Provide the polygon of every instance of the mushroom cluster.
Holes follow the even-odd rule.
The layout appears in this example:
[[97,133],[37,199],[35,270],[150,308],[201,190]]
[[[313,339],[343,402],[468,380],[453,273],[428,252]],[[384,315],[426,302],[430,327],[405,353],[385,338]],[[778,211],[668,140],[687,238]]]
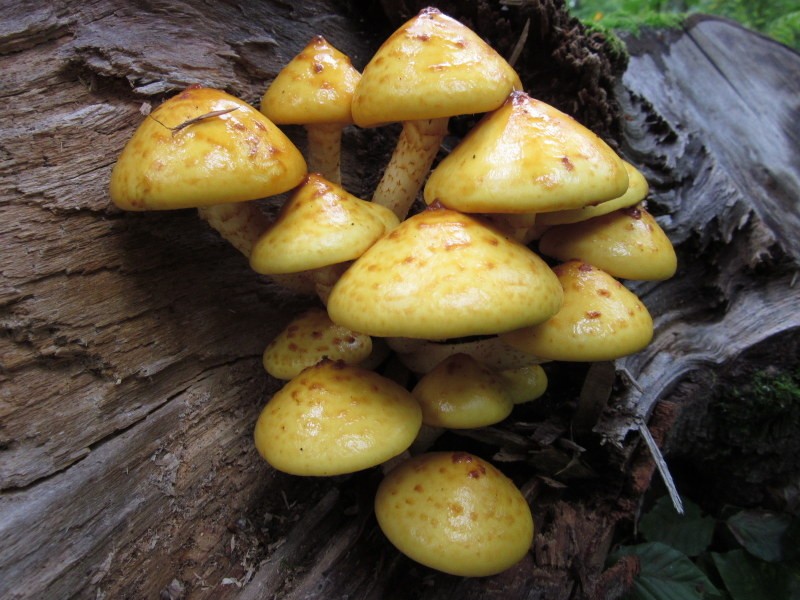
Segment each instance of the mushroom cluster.
[[[296,291],[316,294],[321,305],[294,318],[267,346],[262,360],[268,374],[287,382],[266,404],[255,426],[255,448],[272,467],[294,475],[331,476],[382,466],[386,475],[377,492],[375,509],[380,527],[400,552],[434,569],[465,576],[495,575],[518,562],[529,551],[534,531],[529,504],[515,484],[484,459],[464,452],[428,452],[440,430],[484,427],[507,419],[516,405],[540,397],[546,389],[545,361],[609,361],[643,349],[652,338],[653,322],[644,304],[617,279],[662,280],[675,274],[676,257],[668,238],[642,204],[649,191],[644,177],[597,136],[564,113],[526,94],[514,69],[472,30],[430,7],[396,30],[359,74],[343,54],[318,35],[278,75],[265,92],[260,110],[217,89],[192,87],[161,104],[138,128],[113,168],[110,191],[113,204],[128,211],[196,207],[204,218],[248,258],[253,269]],[[371,201],[358,198],[341,187],[340,140],[345,126],[372,127],[391,122],[403,123],[401,137]],[[451,116],[486,113],[471,131],[430,173]],[[275,123],[306,126],[309,142],[308,163]],[[254,201],[290,191],[276,219],[269,220]],[[387,360],[404,365],[406,378],[386,373]],[[420,191],[428,208],[406,217]]]

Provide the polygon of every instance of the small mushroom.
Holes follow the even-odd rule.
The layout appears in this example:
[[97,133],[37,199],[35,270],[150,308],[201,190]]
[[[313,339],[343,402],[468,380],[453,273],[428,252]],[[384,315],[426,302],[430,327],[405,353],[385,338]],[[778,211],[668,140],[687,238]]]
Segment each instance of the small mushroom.
[[283,206],[277,218],[255,243],[250,258],[251,267],[258,273],[269,275],[309,272],[309,275],[316,284],[323,300],[349,262],[359,257],[375,242],[398,224],[397,218],[386,208],[360,199],[346,192],[343,188],[324,179],[320,174],[309,174]]
[[501,336],[509,345],[547,359],[582,362],[608,361],[637,352],[649,343],[653,334],[652,318],[644,305],[635,295],[607,273],[584,262],[570,261],[554,268],[564,290],[563,305],[556,315],[543,323],[508,333]]
[[511,413],[513,406],[510,396],[506,393],[503,380],[490,370],[466,354],[456,354],[447,358],[419,380],[412,393],[422,407],[423,425],[452,429],[469,429],[488,426],[500,422]]
[[364,128],[398,121],[403,122],[403,130],[394,153],[374,194],[373,201],[389,208],[401,219],[405,217],[417,194],[446,134],[449,117],[458,115],[487,112],[500,106],[513,89],[521,89],[519,77],[503,58],[470,29],[434,8],[426,8],[392,34],[382,45],[364,69],[353,99],[352,113],[356,124]]
[[515,484],[492,465],[476,456],[465,452],[435,452],[416,456],[394,468],[379,485],[375,501],[375,512],[379,526],[391,543],[401,552],[418,563],[449,574],[468,577],[490,576],[505,571],[520,561],[528,552],[533,541],[534,525],[529,505]]
[[451,209],[469,213],[537,213],[583,207],[623,195],[628,187],[628,177],[623,162],[610,147],[595,134],[564,113],[520,91],[512,93],[503,106],[483,118],[448,156],[443,159],[431,174],[425,187],[424,198],[428,204],[438,202]]
[[642,205],[618,210],[580,222],[553,226],[542,235],[539,244],[540,253],[562,260],[580,259],[599,268],[614,277],[636,280],[664,280],[673,276],[677,268],[677,257],[670,240],[652,216]]
[[544,321],[559,309],[563,292],[551,269],[528,248],[507,239],[495,230],[468,216],[439,207],[430,208],[406,220],[390,233],[379,240],[348,269],[334,287],[328,301],[328,312],[335,323],[373,336],[442,339],[495,334]]
[[556,225],[574,223],[601,216],[620,209],[636,205],[646,198],[649,192],[649,185],[641,172],[628,162],[623,160],[623,164],[628,175],[629,184],[625,193],[618,197],[593,205],[589,205],[575,209],[542,213],[538,217],[536,224],[539,228],[544,229]]
[[334,324],[330,319],[324,309],[313,308],[294,318],[268,345],[263,355],[263,364],[267,372],[275,378],[289,380],[295,377],[304,369],[314,365],[324,359],[339,361],[352,365],[358,365],[370,357],[373,349],[372,339],[366,335],[358,333]]
[[503,382],[503,386],[506,393],[514,404],[520,404],[535,400],[543,395],[547,388],[548,383],[547,376],[541,365],[537,364],[533,364],[521,367],[501,370],[498,374]]
[[406,389],[374,372],[332,361],[324,360],[306,369],[288,383],[271,398],[260,414],[255,427],[255,445],[262,457],[276,469],[293,475],[330,476],[353,472],[376,466],[404,452],[414,440],[421,426],[421,410],[418,403]]
[[308,135],[308,167],[310,172],[319,172],[328,180],[337,184],[341,183],[340,162],[342,130],[353,123],[351,108],[353,94],[361,76],[346,55],[335,48],[323,37],[318,35],[280,71],[264,94],[261,103],[261,111],[276,124],[304,125]]
[[199,208],[201,216],[247,257],[255,240],[267,226],[267,220],[258,208],[248,201],[279,194],[295,187],[306,173],[306,164],[299,151],[283,133],[265,116],[242,100],[216,89],[191,87],[161,104],[140,125],[121,153],[112,171],[109,193],[114,204],[121,209],[137,211],[188,208]]

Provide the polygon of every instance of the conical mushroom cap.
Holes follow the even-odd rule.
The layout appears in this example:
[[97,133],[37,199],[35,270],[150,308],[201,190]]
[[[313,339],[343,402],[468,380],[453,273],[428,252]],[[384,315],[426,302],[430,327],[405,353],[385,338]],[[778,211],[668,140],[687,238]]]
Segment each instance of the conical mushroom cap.
[[643,175],[632,165],[626,161],[623,161],[628,177],[629,183],[627,191],[621,196],[594,205],[590,205],[576,209],[543,213],[537,216],[537,225],[542,227],[579,222],[607,214],[620,209],[635,205],[644,200],[649,192],[649,186]]
[[418,455],[400,464],[385,477],[378,489],[375,501],[375,515],[381,529],[390,541],[403,553],[421,564],[458,576],[475,577],[492,575],[510,568],[527,554],[533,541],[534,525],[529,505],[515,484],[489,463],[476,456],[463,452],[438,452]]
[[514,92],[501,108],[486,116],[437,167],[429,178],[424,191],[425,201],[429,204],[438,201],[449,208],[470,213],[534,213],[577,208],[621,196],[628,189],[628,177],[622,161],[610,147],[592,132],[562,112],[521,92]]
[[488,426],[500,422],[512,412],[513,403],[510,397],[505,391],[503,382],[500,378],[469,355],[463,354],[455,354],[444,360],[422,377],[412,391],[413,395],[421,405],[424,425],[454,429],[464,429]]
[[353,117],[357,126],[368,127],[390,122],[440,118],[458,115],[487,112],[500,106],[512,90],[522,88],[518,76],[510,65],[475,33],[459,22],[443,14],[435,8],[427,8],[402,26],[384,42],[364,69],[353,100]]
[[503,382],[505,391],[515,405],[535,400],[544,394],[547,388],[548,382],[546,373],[540,364],[533,364],[522,367],[502,370],[498,374]]
[[278,470],[295,475],[330,476],[358,471],[380,464],[406,450],[414,440],[421,426],[421,409],[410,393],[398,384],[371,371],[328,361],[324,361],[303,371],[273,396],[264,408],[255,426],[255,445],[262,457]]
[[348,269],[334,287],[328,301],[328,311],[333,321],[357,331],[376,336],[442,339],[502,332],[543,321],[556,312],[561,304],[562,290],[550,268],[526,247],[511,241],[471,217],[442,208],[431,208],[410,218],[377,242]]
[[562,308],[555,316],[539,325],[518,330],[503,335],[502,339],[510,345],[547,359],[579,362],[612,360],[640,351],[650,342],[653,332],[652,318],[646,308],[638,298],[612,277],[599,269],[579,261],[571,261],[554,268],[564,290],[564,299]]
[[269,119],[248,104],[219,90],[204,88],[190,88],[161,104],[141,124],[123,150],[112,172],[110,194],[115,205],[124,210],[150,210],[188,208],[252,200],[285,192],[299,184],[306,171],[306,164],[298,149]]
[[269,344],[263,353],[263,362],[266,372],[279,379],[289,380],[295,377],[304,369],[314,365],[326,358],[335,361],[342,361],[347,364],[356,365],[365,360],[372,353],[372,341],[370,337],[334,324],[323,309],[311,309],[292,320]]
[[579,259],[597,267],[614,277],[636,280],[664,280],[674,275],[677,267],[677,258],[670,240],[652,216],[642,206],[620,210],[585,221],[552,227],[545,232],[539,243],[539,249],[543,254],[562,260]]
[[353,124],[351,108],[354,91],[361,77],[347,56],[329,44],[323,36],[315,36],[309,44],[280,71],[263,96],[260,110],[276,124],[325,124],[332,123]]
[[314,269],[355,259],[398,223],[397,217],[387,208],[359,199],[317,174],[309,174],[283,206],[277,219],[254,245],[250,259],[251,266],[257,273],[268,274],[290,273]]

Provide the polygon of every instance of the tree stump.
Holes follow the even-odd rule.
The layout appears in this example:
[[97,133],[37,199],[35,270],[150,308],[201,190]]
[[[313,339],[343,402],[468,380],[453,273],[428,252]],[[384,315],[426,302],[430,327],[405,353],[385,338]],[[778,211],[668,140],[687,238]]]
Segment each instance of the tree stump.
[[[271,470],[254,451],[251,431],[261,407],[279,385],[260,368],[261,352],[271,338],[309,299],[288,294],[256,274],[191,212],[123,214],[109,206],[107,184],[115,158],[149,107],[190,84],[218,86],[255,104],[271,78],[316,34],[324,35],[360,68],[397,23],[418,10],[420,3],[307,2],[215,3],[98,1],[90,4],[69,1],[29,8],[6,1],[0,26],[0,193],[2,213],[0,383],[0,598],[535,598],[616,597],[635,571],[634,564],[603,571],[616,524],[632,516],[654,470],[635,433],[647,419],[657,440],[662,442],[675,419],[688,377],[713,371],[751,349],[794,334],[800,325],[795,278],[800,257],[796,200],[800,195],[798,105],[800,58],[787,48],[721,20],[698,18],[677,32],[649,32],[627,40],[630,57],[618,53],[567,15],[562,1],[438,3],[439,8],[473,27],[507,57],[520,42],[517,67],[528,90],[594,128],[644,171],[653,186],[651,205],[680,251],[681,272],[669,282],[634,287],[657,318],[657,337],[646,351],[615,364],[636,379],[643,393],[608,371],[589,407],[577,401],[586,367],[553,366],[554,389],[542,404],[521,410],[505,423],[467,437],[444,436],[442,445],[466,445],[497,461],[533,502],[538,531],[532,551],[520,565],[494,578],[465,579],[434,573],[400,556],[382,536],[370,511],[377,472],[322,481],[292,477]],[[394,129],[345,132],[344,186],[367,198],[393,145]],[[451,144],[471,123],[467,118],[453,122]]]

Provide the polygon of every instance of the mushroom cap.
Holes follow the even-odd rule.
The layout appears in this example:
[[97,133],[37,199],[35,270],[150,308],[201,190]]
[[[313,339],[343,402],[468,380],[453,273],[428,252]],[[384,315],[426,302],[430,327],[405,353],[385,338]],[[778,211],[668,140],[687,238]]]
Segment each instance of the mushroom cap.
[[533,539],[534,525],[529,505],[515,484],[488,462],[466,452],[435,452],[416,456],[394,468],[379,485],[375,501],[375,513],[380,527],[390,542],[404,554],[423,565],[454,575],[471,577],[497,574],[513,566],[527,554]]
[[637,280],[664,280],[673,276],[677,268],[677,258],[670,240],[649,212],[640,206],[619,210],[584,221],[552,227],[545,232],[539,241],[539,249],[543,254],[562,260],[579,259],[597,267],[614,277]]
[[641,350],[651,341],[653,333],[652,318],[643,303],[630,291],[608,274],[597,268],[579,261],[571,261],[558,266],[554,270],[564,290],[564,299],[562,308],[555,316],[539,325],[518,330],[503,335],[502,339],[510,345],[547,359],[579,362],[613,360]]
[[550,268],[528,248],[510,240],[471,217],[436,206],[409,218],[367,250],[344,274],[335,285],[328,300],[328,311],[334,323],[374,336],[443,339],[504,332],[544,321],[557,311],[561,303],[562,290]]
[[347,56],[328,43],[324,36],[318,35],[280,71],[264,94],[261,103],[261,111],[276,124],[328,124],[339,123],[343,125],[353,124],[351,109],[353,93],[361,77]]
[[543,395],[547,388],[548,381],[547,376],[543,368],[538,363],[521,367],[503,370],[498,373],[504,385],[505,392],[514,404],[519,404],[534,400]]
[[513,406],[511,399],[505,392],[503,383],[498,376],[467,354],[455,354],[442,361],[432,370],[421,378],[412,391],[413,395],[421,405],[424,425],[454,429],[465,429],[483,427],[500,422],[511,413]]
[[594,205],[590,205],[575,209],[542,213],[537,217],[537,224],[541,227],[547,227],[555,225],[573,223],[583,221],[606,214],[624,208],[635,205],[645,199],[649,192],[649,185],[641,172],[628,162],[623,160],[629,182],[628,188],[623,195]]
[[382,45],[364,69],[353,99],[352,113],[355,123],[363,128],[390,122],[441,118],[490,111],[500,106],[512,90],[522,88],[518,75],[504,59],[475,33],[459,22],[433,8],[426,8],[392,34]]
[[352,260],[364,253],[373,243],[398,224],[398,220],[392,211],[382,206],[356,198],[339,186],[328,181],[318,174],[309,174],[283,206],[277,218],[254,245],[250,258],[251,267],[257,272],[263,274],[274,274],[300,272]]
[[269,374],[277,379],[289,380],[295,377],[303,370],[327,358],[334,361],[342,361],[347,364],[356,365],[368,358],[372,351],[372,341],[370,337],[334,324],[330,319],[324,309],[313,308],[293,319],[269,344],[263,353],[263,365]]
[[628,187],[628,178],[623,162],[610,147],[595,134],[566,114],[521,92],[513,92],[503,106],[483,118],[448,156],[444,158],[430,176],[424,190],[424,199],[429,205],[437,201],[449,208],[469,213],[535,213],[576,208],[604,201],[624,194]]
[[289,382],[270,399],[258,418],[255,429],[255,445],[262,457],[276,469],[290,474],[312,476],[330,476],[358,471],[380,464],[406,450],[414,440],[421,426],[421,409],[411,393],[396,383],[373,372],[331,361],[323,361],[306,369]]
[[[110,189],[111,199],[117,207],[126,210],[151,210],[189,208],[252,200],[282,193],[296,186],[305,174],[306,164],[298,149],[268,118],[242,100],[216,89],[191,87],[158,106],[140,125],[121,153],[112,171]],[[184,127],[192,118],[198,120]],[[224,114],[211,114],[234,109]]]

